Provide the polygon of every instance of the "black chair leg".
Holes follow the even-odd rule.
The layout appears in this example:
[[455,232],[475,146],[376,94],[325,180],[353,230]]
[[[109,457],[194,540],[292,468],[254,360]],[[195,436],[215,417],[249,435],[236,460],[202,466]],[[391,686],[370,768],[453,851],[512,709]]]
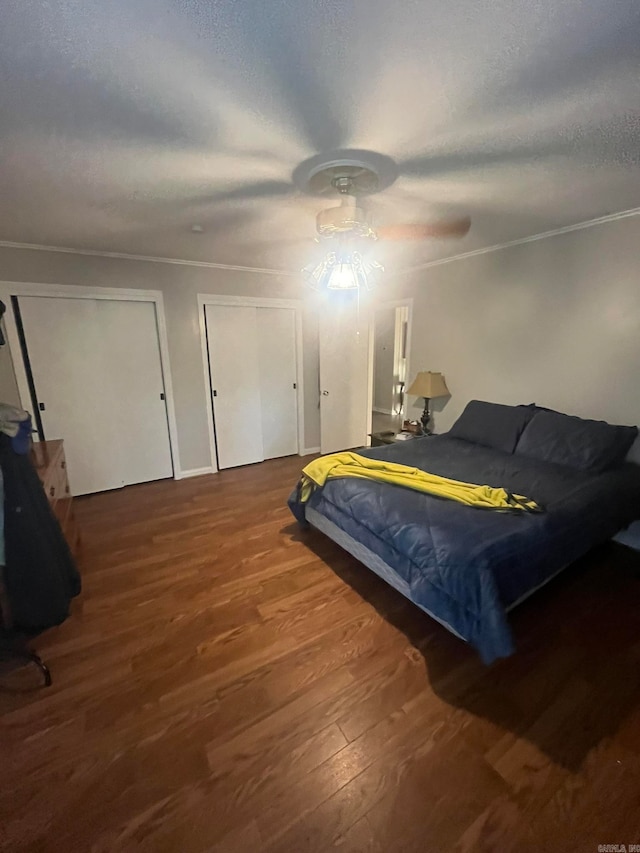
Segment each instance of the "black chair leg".
[[25,647],[20,648],[13,644],[9,646],[0,647],[0,660],[21,660],[27,662],[34,663],[41,672],[45,688],[52,685],[52,679],[50,670],[38,654]]
[[44,686],[51,686],[52,682],[50,671],[46,664],[42,660],[38,654],[32,651],[26,651],[25,654],[26,658],[35,664],[40,670],[44,680]]

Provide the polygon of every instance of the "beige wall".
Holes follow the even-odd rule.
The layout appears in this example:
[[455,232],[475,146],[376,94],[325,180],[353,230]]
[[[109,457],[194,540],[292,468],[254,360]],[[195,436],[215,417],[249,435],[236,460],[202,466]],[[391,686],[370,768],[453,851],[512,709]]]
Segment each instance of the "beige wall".
[[[6,248],[0,248],[0,280],[87,286],[102,286],[161,290],[164,298],[177,424],[181,469],[188,470],[209,466],[210,457],[197,302],[197,293],[305,299],[306,294],[303,286],[297,278],[159,263],[87,256],[73,254]],[[310,305],[305,304],[303,323],[305,407],[305,447],[319,446],[317,320]]]
[[[418,369],[444,372],[452,397],[448,402],[434,401],[436,431],[446,431],[469,399],[478,398],[508,403],[535,402],[575,414],[622,423],[640,423],[640,217],[635,217],[427,269],[415,274],[386,280],[378,297],[388,300],[411,295],[414,300],[410,382]],[[298,279],[194,267],[37,251],[0,248],[0,280],[156,289],[164,293],[181,462],[183,470],[205,467],[210,463],[196,293],[208,293],[305,299],[304,319],[305,447],[319,447],[318,338],[314,304]],[[410,400],[409,415],[419,418],[422,401]],[[7,374],[6,350],[0,350],[0,376]]]
[[[577,415],[628,424],[640,424],[640,217],[634,217],[434,267],[394,280],[395,295],[414,296],[414,307],[411,357],[412,375],[421,369],[444,372],[452,396],[442,409],[442,401],[434,401],[435,428],[438,432],[447,430],[471,398],[514,404],[534,402]],[[410,400],[410,413],[417,417],[421,401]]]

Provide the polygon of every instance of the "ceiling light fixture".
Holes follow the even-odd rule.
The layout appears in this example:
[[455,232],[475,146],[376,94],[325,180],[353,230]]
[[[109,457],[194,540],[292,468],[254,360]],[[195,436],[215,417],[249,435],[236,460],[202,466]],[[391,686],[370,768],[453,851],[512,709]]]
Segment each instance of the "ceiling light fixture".
[[371,290],[384,271],[383,266],[376,260],[370,257],[370,246],[377,239],[377,235],[369,223],[365,211],[359,207],[354,193],[356,189],[353,179],[350,175],[334,175],[331,182],[333,187],[341,195],[341,202],[339,206],[320,211],[316,218],[318,243],[332,246],[319,262],[313,261],[301,270],[312,289],[341,291],[354,290]]
[[340,244],[326,253],[319,262],[314,261],[304,267],[302,271],[306,281],[314,289],[318,291],[327,290],[339,291],[356,290],[371,290],[379,280],[384,270],[383,266],[376,260],[364,254],[347,241]]

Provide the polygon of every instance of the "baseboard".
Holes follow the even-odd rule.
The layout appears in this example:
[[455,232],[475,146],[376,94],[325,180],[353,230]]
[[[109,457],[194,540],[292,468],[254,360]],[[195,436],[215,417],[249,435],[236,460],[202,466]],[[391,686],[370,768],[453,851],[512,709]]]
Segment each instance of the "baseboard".
[[318,454],[322,451],[320,447],[315,447],[313,448],[304,448],[299,454],[300,456],[304,456]]
[[178,472],[174,475],[174,479],[178,480],[200,476],[210,474],[216,473],[216,469],[211,466],[185,470]]
[[373,405],[372,410],[373,412],[391,416],[395,413],[391,410],[385,409],[374,406]]

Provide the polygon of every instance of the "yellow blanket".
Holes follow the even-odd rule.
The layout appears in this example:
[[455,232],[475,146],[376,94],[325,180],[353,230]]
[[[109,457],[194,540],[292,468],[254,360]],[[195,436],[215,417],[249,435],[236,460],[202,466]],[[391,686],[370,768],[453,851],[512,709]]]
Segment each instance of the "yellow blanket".
[[462,503],[469,506],[500,511],[522,510],[532,512],[542,512],[541,507],[533,501],[523,496],[511,494],[505,489],[467,483],[435,475],[410,466],[368,458],[350,451],[325,455],[313,461],[303,469],[299,499],[303,503],[307,501],[316,487],[323,487],[328,479],[348,477],[362,478],[405,487]]

